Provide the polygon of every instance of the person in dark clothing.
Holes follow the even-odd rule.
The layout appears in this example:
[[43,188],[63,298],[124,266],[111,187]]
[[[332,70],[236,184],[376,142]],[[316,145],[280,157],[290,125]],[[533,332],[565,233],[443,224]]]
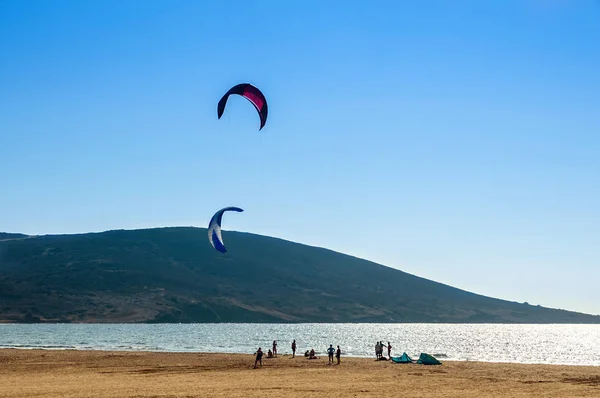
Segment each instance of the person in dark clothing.
[[330,343],[330,347],[327,349],[329,360],[328,364],[333,364],[334,360],[334,354],[335,350],[331,344]]
[[336,355],[337,362],[338,366],[340,364],[340,360],[341,354],[340,346],[338,344],[336,352],[335,356]]
[[296,344],[295,339],[294,339],[291,346],[293,355],[292,354],[293,359],[295,356],[296,348]]
[[262,368],[262,359],[263,353],[261,349],[261,347],[259,347],[256,353],[256,357],[254,367],[255,370],[257,368],[257,364],[260,363],[260,367]]

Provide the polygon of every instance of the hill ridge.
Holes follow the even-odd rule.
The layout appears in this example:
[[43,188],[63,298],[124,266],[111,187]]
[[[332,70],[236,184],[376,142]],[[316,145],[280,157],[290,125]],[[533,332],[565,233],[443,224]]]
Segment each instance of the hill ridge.
[[373,261],[322,247],[240,231],[222,231],[229,250],[225,255],[215,251],[207,242],[207,229],[186,225],[136,229],[115,229],[99,232],[43,235],[25,239],[0,240],[0,322],[383,322],[508,323],[600,323],[599,316],[493,298],[414,275]]

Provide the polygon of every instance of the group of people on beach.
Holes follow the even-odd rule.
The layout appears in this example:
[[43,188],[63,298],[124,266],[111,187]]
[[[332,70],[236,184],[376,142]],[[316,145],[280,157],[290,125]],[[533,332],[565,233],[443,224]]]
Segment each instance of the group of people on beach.
[[386,346],[382,343],[384,342],[380,341],[376,343],[375,347],[375,351],[377,360],[391,360],[391,353],[392,347],[389,341],[387,344],[387,352],[388,358],[385,358],[385,356],[383,356],[383,351]]
[[[375,352],[377,360],[391,360],[391,352],[393,347],[391,346],[390,342],[387,342],[387,346],[381,341],[375,343]],[[341,357],[341,350],[339,344],[336,350],[331,343],[328,349],[327,347],[328,359],[328,364],[334,364],[334,355],[339,366]],[[255,354],[255,361],[254,368],[262,367],[263,352],[260,346]],[[272,349],[268,349],[267,358],[273,358],[277,357],[277,342],[275,339],[272,344]],[[303,356],[308,359],[320,359],[316,356],[315,349],[307,350],[306,351]],[[295,358],[297,347],[295,339],[294,339],[291,345],[292,353],[292,358]],[[385,348],[387,348],[387,359],[383,353]]]
[[[334,354],[337,361],[338,366],[341,360],[341,350],[339,344],[336,351],[331,343],[330,346],[327,350],[329,360],[328,363],[330,365],[334,364]],[[262,359],[264,354],[261,347],[259,347],[255,354],[255,361],[254,368],[262,367]],[[277,341],[273,340],[272,349],[268,349],[267,358],[273,358],[277,357]],[[315,349],[305,351],[304,356],[308,359],[320,359],[316,356]],[[296,351],[297,347],[295,339],[294,339],[291,345],[292,351],[292,358],[295,358]]]

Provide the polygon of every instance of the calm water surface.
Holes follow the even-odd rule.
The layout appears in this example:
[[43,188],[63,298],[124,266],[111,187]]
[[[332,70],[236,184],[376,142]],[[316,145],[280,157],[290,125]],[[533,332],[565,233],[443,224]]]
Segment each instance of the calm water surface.
[[339,345],[346,356],[365,357],[374,357],[374,346],[377,341],[389,342],[393,345],[392,356],[401,355],[405,350],[409,355],[417,357],[422,352],[432,354],[442,360],[466,360],[500,362],[588,365],[600,365],[600,325],[508,325],[458,324],[219,324],[1,324],[0,329],[0,348],[108,350],[191,352],[254,353],[259,346],[266,350],[271,347],[273,340],[278,340],[278,350],[280,354],[291,353],[291,339],[296,339],[299,354],[311,348],[322,355],[330,344]]

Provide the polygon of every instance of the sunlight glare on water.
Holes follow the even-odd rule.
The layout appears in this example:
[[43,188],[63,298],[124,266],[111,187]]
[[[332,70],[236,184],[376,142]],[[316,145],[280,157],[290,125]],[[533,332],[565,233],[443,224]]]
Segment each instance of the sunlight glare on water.
[[295,338],[298,346],[297,354],[301,355],[307,350],[314,348],[318,355],[323,355],[329,344],[340,345],[344,356],[374,357],[374,346],[377,341],[390,342],[393,347],[392,356],[400,356],[404,351],[416,358],[422,351],[431,354],[443,361],[448,360],[586,365],[600,365],[600,325],[513,325],[491,324],[2,324],[0,328],[0,348],[21,348],[148,351],[195,352],[254,353],[259,346],[266,350],[272,347],[272,340],[278,340],[278,354],[291,354],[291,342]]

